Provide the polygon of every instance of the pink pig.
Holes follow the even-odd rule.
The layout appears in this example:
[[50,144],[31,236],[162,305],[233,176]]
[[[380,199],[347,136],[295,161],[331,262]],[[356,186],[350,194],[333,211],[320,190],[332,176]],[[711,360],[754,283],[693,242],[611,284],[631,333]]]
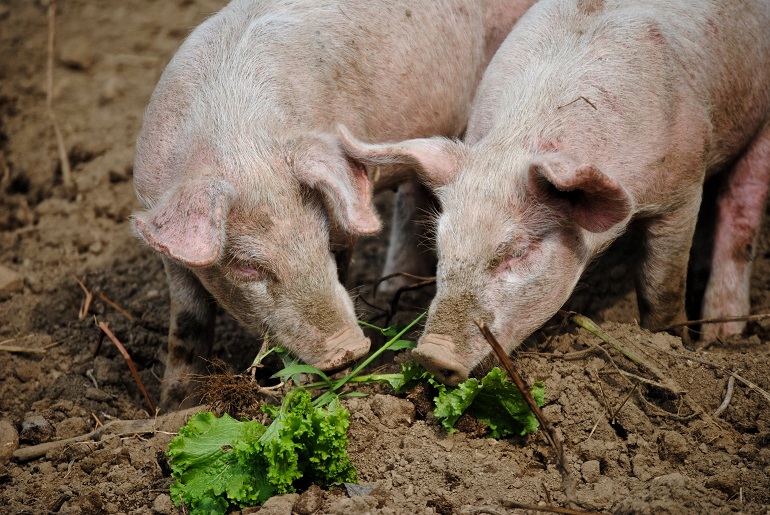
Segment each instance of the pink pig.
[[[509,352],[560,309],[591,260],[632,227],[640,230],[642,258],[637,275],[637,294],[642,326],[656,331],[685,320],[685,284],[689,254],[705,178],[718,173],[727,174],[718,202],[712,269],[701,311],[706,318],[749,313],[749,278],[770,177],[770,1],[705,1],[680,3],[663,0],[542,0],[524,15],[488,66],[474,102],[464,143],[439,138],[417,139],[391,145],[364,144],[347,135],[345,144],[350,154],[369,165],[398,162],[417,164],[418,175],[437,192],[443,211],[437,223],[437,294],[431,306],[426,329],[413,356],[443,382],[456,385],[477,367],[484,368],[491,350],[472,321],[482,318]],[[703,325],[706,340],[742,331],[743,322]]]
[[[189,405],[187,374],[203,372],[200,357],[210,353],[217,302],[250,331],[270,333],[271,340],[324,371],[340,367],[366,354],[370,344],[357,324],[352,301],[337,276],[345,270],[356,237],[377,233],[381,224],[371,204],[372,190],[393,186],[388,180],[380,181],[342,151],[335,129],[339,123],[376,142],[437,135],[458,136],[465,128],[474,91],[489,60],[510,29],[533,0],[479,2],[474,0],[281,1],[236,0],[200,25],[184,43],[163,74],[148,106],[138,143],[134,175],[136,194],[146,209],[132,219],[135,235],[161,254],[168,277],[171,302],[168,355],[160,402],[166,408]],[[419,213],[420,194],[416,204],[409,204],[397,215],[407,223]],[[410,263],[391,262],[391,268]]]

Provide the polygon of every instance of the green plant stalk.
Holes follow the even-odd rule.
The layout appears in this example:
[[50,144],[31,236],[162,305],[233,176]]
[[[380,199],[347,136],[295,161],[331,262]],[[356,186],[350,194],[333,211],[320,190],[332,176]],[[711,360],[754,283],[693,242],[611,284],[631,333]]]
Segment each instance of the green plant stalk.
[[644,360],[638,357],[626,349],[615,339],[611,337],[599,328],[599,326],[589,318],[585,316],[577,314],[571,315],[571,320],[577,325],[589,331],[606,343],[610,344],[610,345],[627,358],[636,364],[644,367],[648,369],[650,368]]
[[[393,374],[372,374],[353,377],[349,379],[348,383],[355,384],[366,384],[378,382],[390,382],[399,380],[403,378],[403,374],[399,373],[395,373]],[[304,384],[303,383],[302,387],[310,390],[328,387],[328,383],[322,381]]]
[[423,312],[402,330],[379,349],[372,354],[349,374],[334,384],[331,389],[315,399],[313,402],[313,407],[323,406],[332,400],[336,394],[335,392],[350,381],[375,359],[389,348],[393,343],[397,341],[417,323],[425,316],[427,312]]

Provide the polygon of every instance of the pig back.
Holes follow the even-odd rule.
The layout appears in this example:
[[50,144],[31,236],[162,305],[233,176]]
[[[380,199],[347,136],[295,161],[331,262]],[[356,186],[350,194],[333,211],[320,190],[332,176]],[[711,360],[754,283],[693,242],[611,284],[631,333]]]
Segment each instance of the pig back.
[[334,131],[337,124],[344,124],[354,132],[375,141],[389,141],[440,134],[455,137],[464,130],[472,96],[483,70],[490,41],[485,40],[485,3],[473,0],[303,1],[268,1],[236,0],[198,27],[188,38],[167,67],[151,99],[137,146],[136,191],[147,207],[185,170],[184,162],[202,138],[208,140],[212,162],[227,156],[258,151],[276,141],[290,139],[293,133]]

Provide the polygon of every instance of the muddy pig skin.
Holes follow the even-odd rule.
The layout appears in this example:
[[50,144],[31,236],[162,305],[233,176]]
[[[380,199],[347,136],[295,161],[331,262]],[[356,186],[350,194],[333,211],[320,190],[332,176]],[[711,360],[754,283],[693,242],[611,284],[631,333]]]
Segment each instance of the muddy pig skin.
[[162,75],[147,109],[138,142],[134,174],[136,194],[145,208],[131,219],[136,236],[161,254],[168,277],[171,303],[167,361],[160,402],[165,409],[191,405],[186,375],[204,372],[201,356],[208,356],[212,345],[216,302],[223,306],[241,325],[259,335],[266,331],[274,341],[305,361],[325,371],[340,367],[364,355],[371,345],[357,324],[353,304],[337,273],[346,267],[356,237],[376,233],[381,225],[371,203],[372,191],[393,186],[394,172],[381,182],[341,149],[335,129],[341,124],[373,141],[384,142],[437,135],[458,136],[466,126],[472,97],[486,65],[515,22],[533,1],[421,0],[356,1],[352,0],[234,1],[199,26],[183,44]]
[[[437,138],[411,140],[392,145],[365,144],[346,133],[348,151],[369,165],[398,161],[416,163],[421,179],[436,189],[443,211],[437,223],[437,294],[414,356],[445,383],[454,385],[488,363],[489,347],[472,321],[481,317],[509,352],[552,316],[568,298],[589,262],[627,229],[639,229],[641,257],[635,281],[642,326],[656,331],[685,320],[685,284],[689,252],[706,177],[723,172],[725,181],[716,206],[717,221],[711,273],[702,307],[703,318],[748,314],[751,265],[770,178],[770,2],[763,0],[672,2],[665,0],[618,1],[612,0],[542,0],[524,15],[490,63],[477,93],[464,143]],[[703,325],[705,340],[743,331],[743,322]]]

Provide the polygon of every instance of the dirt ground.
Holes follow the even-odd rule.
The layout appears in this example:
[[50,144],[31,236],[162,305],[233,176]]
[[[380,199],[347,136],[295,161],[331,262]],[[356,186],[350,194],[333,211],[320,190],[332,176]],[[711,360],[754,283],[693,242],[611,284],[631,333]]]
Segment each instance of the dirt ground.
[[[149,409],[118,350],[106,339],[94,357],[101,333],[94,321],[106,322],[128,350],[152,398],[159,399],[160,355],[168,327],[168,292],[159,258],[140,246],[131,234],[127,218],[138,206],[131,183],[134,143],[149,96],[166,63],[190,29],[223,4],[213,0],[92,2],[84,0],[59,1],[53,100],[78,189],[73,197],[63,188],[54,135],[46,109],[47,2],[0,0],[0,343],[25,348],[26,352],[0,350],[0,513],[181,513],[168,498],[169,471],[164,452],[180,420],[161,419],[154,433],[105,434],[100,438],[57,447],[26,461],[8,458],[14,450],[82,435],[109,421],[147,418]],[[572,499],[580,508],[614,513],[671,514],[770,513],[770,322],[752,322],[743,337],[691,353],[676,338],[641,330],[634,321],[636,307],[629,277],[634,262],[619,246],[597,265],[573,299],[572,306],[601,323],[604,330],[648,363],[646,370],[635,366],[587,331],[569,325],[543,330],[515,360],[526,379],[545,381],[545,412],[564,439],[568,469],[575,482]],[[366,495],[350,495],[342,488],[276,497],[259,511],[272,514],[309,513],[523,513],[508,502],[567,505],[562,481],[543,434],[499,441],[464,432],[446,434],[425,410],[382,389],[377,394],[345,401],[351,413],[350,454],[362,483],[375,488]],[[218,317],[216,353],[240,373],[258,351],[258,341],[225,316]],[[367,299],[384,253],[385,237],[364,242],[354,262],[353,282]],[[770,313],[770,230],[763,233],[752,288],[753,313]],[[407,319],[426,305],[430,291],[405,299],[401,316]],[[731,371],[737,373],[731,402],[719,416],[712,415],[724,398]],[[95,293],[88,315],[78,318],[85,295],[75,277]],[[105,299],[127,311],[130,321]]]

